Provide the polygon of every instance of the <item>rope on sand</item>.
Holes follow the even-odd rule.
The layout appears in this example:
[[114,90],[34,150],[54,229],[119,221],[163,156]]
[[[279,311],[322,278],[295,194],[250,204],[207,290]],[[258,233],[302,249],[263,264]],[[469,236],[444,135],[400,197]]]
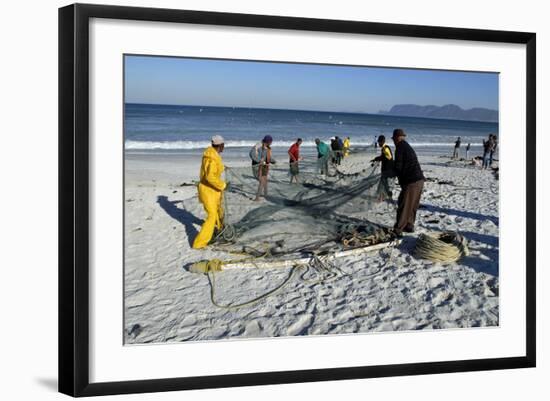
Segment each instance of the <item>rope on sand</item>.
[[217,270],[208,271],[207,274],[210,285],[210,296],[212,304],[219,308],[229,310],[237,310],[241,308],[255,304],[273,295],[278,292],[288,284],[294,276],[298,270],[304,267],[300,265],[296,265],[292,267],[292,268],[287,278],[279,285],[273,289],[257,297],[245,302],[238,304],[223,305],[216,301],[215,290],[215,273]]
[[432,235],[420,234],[415,246],[414,253],[415,257],[429,260],[435,262],[448,263],[457,261],[464,256],[469,255],[466,239],[457,232],[451,232],[447,231],[436,235]]
[[[306,284],[311,285],[333,281],[340,277],[349,275],[333,264],[329,262],[325,256],[324,260],[315,254],[310,263],[306,265],[300,264],[295,264],[291,269],[288,276],[278,285],[274,288],[261,295],[242,303],[236,304],[229,304],[223,305],[216,300],[216,288],[215,277],[217,273],[222,271],[222,266],[224,262],[218,259],[207,260],[195,263],[191,266],[190,271],[196,273],[202,273],[207,275],[210,287],[210,298],[213,305],[219,308],[229,310],[237,310],[241,308],[255,304],[277,293],[289,284],[298,271],[302,271],[301,280]],[[322,277],[318,280],[305,279],[304,276],[311,267]]]

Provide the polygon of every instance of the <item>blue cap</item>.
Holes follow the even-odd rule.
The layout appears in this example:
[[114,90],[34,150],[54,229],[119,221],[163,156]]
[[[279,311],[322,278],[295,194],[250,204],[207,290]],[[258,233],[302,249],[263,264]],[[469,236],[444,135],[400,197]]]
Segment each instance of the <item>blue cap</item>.
[[264,137],[262,141],[264,143],[268,143],[268,144],[273,142],[273,138],[269,135],[268,135],[264,136]]

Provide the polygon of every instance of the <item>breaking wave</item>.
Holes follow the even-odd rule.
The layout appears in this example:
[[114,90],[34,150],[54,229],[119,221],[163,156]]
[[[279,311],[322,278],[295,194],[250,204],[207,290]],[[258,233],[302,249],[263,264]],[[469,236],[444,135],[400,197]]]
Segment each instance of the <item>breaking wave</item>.
[[[182,150],[203,149],[210,146],[210,142],[206,141],[135,141],[129,140],[125,142],[125,150]],[[417,142],[411,141],[410,144],[417,147],[453,147],[455,142]],[[249,148],[256,144],[256,141],[242,141],[228,140],[225,145],[227,148]],[[273,143],[272,147],[289,147],[295,141],[278,141]],[[351,142],[352,147],[372,146],[373,142]],[[315,147],[313,140],[304,140],[302,147]],[[482,145],[473,143],[471,147],[477,147]],[[329,139],[324,139],[325,143],[329,143]]]

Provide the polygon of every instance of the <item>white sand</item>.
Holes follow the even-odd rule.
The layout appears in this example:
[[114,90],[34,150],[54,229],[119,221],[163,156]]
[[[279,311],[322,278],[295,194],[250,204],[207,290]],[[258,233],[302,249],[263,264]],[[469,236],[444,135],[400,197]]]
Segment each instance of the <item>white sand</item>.
[[[337,265],[346,273],[331,281],[319,283],[311,272],[305,278],[297,274],[280,292],[257,304],[234,311],[218,308],[211,303],[209,281],[205,275],[188,272],[185,267],[191,262],[221,256],[210,250],[192,250],[190,245],[204,217],[195,186],[179,186],[197,179],[200,156],[172,155],[126,155],[125,230],[125,339],[128,344],[158,342],[326,334],[404,330],[462,328],[495,326],[499,324],[498,271],[498,182],[492,172],[479,170],[462,162],[452,162],[440,157],[421,157],[420,161],[427,178],[414,234],[407,234],[400,246],[340,260]],[[224,304],[242,303],[272,289],[288,277],[290,269],[227,270],[216,275],[217,302]],[[457,230],[467,238],[471,254],[457,263],[446,265],[416,259],[412,253],[418,233]],[[381,202],[370,212],[368,218],[392,226],[395,218],[394,206]],[[364,159],[350,156],[343,167],[351,171],[364,165]],[[246,159],[226,160],[227,165],[247,165]]]

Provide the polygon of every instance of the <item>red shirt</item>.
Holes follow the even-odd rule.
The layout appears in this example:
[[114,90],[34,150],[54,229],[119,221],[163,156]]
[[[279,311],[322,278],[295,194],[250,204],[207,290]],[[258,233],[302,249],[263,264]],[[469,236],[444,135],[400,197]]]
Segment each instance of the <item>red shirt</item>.
[[299,157],[299,145],[296,143],[294,143],[289,149],[288,154],[289,152],[289,162],[291,162],[298,161]]

